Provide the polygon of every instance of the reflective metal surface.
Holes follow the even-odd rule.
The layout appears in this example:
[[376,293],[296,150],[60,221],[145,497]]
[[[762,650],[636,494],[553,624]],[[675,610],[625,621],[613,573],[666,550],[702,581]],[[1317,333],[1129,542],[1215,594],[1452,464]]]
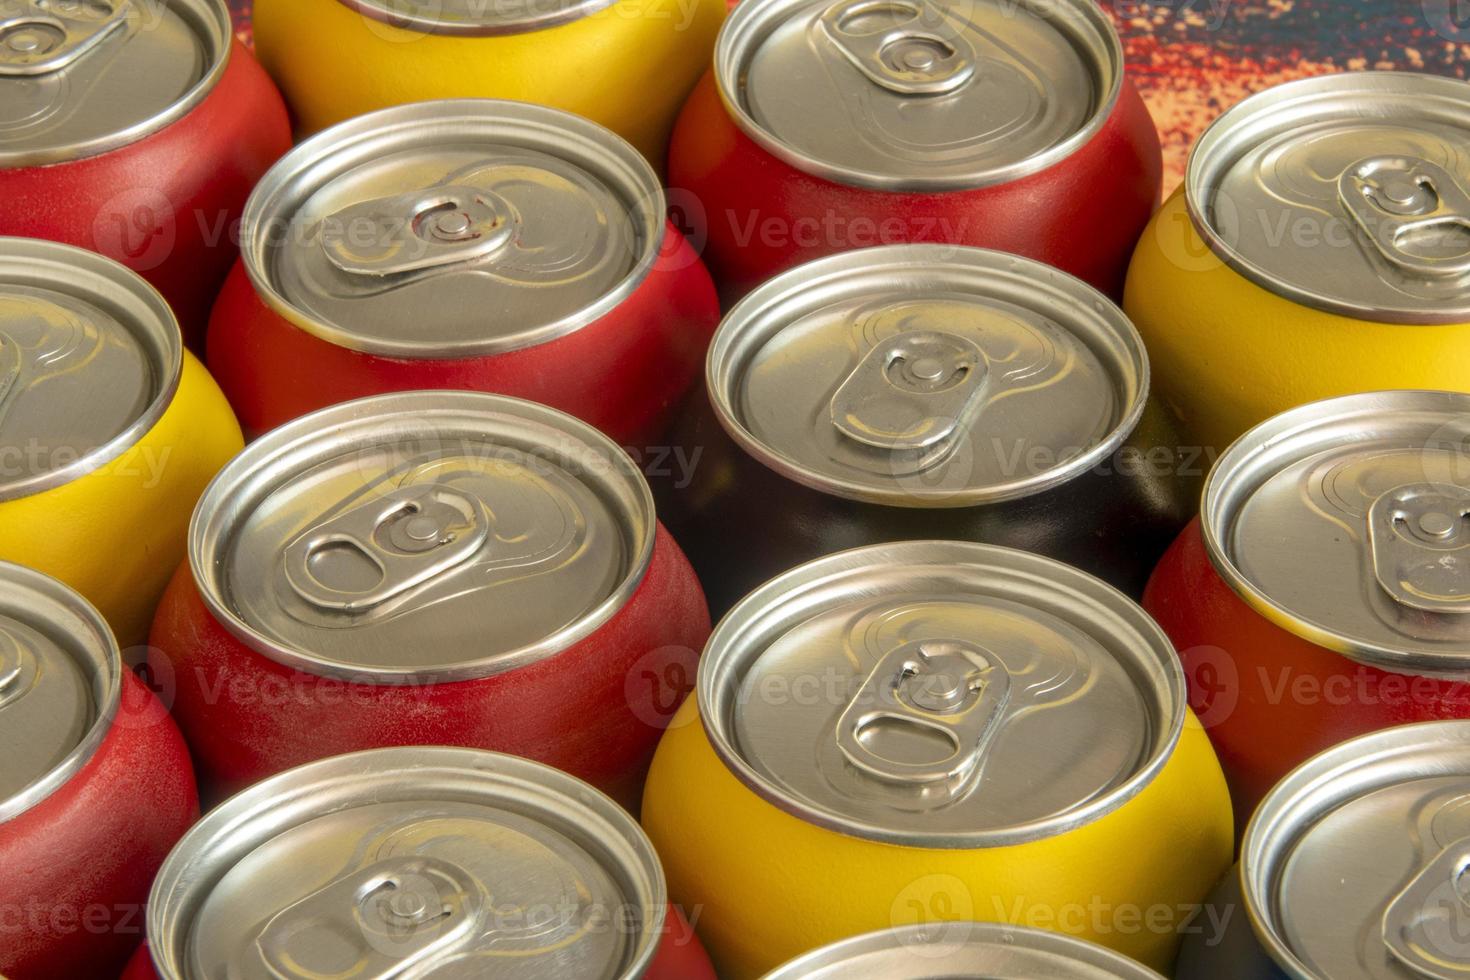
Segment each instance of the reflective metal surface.
[[859,837],[924,847],[996,847],[1048,837],[1079,827],[1122,805],[1151,780],[1173,750],[1184,717],[1183,676],[1170,642],[1140,608],[1104,583],[1062,564],[1024,552],[968,543],[932,541],[870,546],[819,559],[771,581],[736,606],[719,624],[701,659],[696,689],[706,731],[719,756],[737,777],[773,804],[813,823]]
[[339,0],[345,5],[371,18],[405,30],[442,35],[469,36],[495,36],[540,30],[576,20],[612,5],[613,0],[450,0]]

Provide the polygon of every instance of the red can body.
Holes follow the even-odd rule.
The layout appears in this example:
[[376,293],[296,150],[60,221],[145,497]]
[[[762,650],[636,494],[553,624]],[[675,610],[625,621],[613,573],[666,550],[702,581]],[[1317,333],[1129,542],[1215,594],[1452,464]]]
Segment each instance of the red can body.
[[47,165],[0,169],[0,234],[53,240],[101,252],[135,270],[160,291],[176,313],[190,348],[201,349],[211,306],[237,254],[238,223],[253,185],[291,145],[291,128],[283,100],[266,73],[238,40],[231,40],[227,66],[209,94],[182,118],[132,143],[98,155]]
[[668,172],[674,206],[682,213],[728,303],[779,272],[822,256],[855,248],[907,242],[935,242],[968,245],[1015,253],[1053,265],[1119,299],[1132,250],[1160,200],[1162,167],[1159,137],[1147,109],[1132,83],[1124,78],[1119,98],[1100,130],[1082,147],[1046,169],[1015,180],[976,189],[928,193],[889,191],[836,183],[804,172],[771,154],[744,133],[726,110],[712,71],[694,91],[677,121],[672,139]]
[[1185,666],[1191,706],[1208,732],[1229,783],[1238,828],[1242,828],[1260,800],[1288,772],[1317,753],[1348,738],[1389,727],[1427,720],[1470,718],[1470,685],[1430,677],[1388,672],[1352,660],[1282,629],[1249,607],[1214,569],[1197,518],[1168,550],[1145,590],[1143,604],[1175,642]]
[[198,815],[198,800],[188,750],[163,705],[135,676],[123,674],[120,708],[111,728],[89,762],[43,801],[0,827],[0,905],[13,915],[0,928],[0,971],[10,980],[107,977],[114,975],[144,932],[143,908],[155,873],[168,853]]

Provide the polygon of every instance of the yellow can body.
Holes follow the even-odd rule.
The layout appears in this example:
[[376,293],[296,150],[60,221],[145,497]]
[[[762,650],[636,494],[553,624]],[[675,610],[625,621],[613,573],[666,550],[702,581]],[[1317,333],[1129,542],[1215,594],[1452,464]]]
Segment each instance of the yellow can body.
[[855,838],[805,822],[762,799],[728,770],[706,737],[694,698],[687,700],[659,746],[644,794],[643,823],[662,858],[673,902],[697,917],[696,927],[725,980],[757,977],[802,952],[861,933],[925,921],[970,920],[1004,922],[1068,933],[1103,944],[1163,971],[1173,962],[1183,922],[1232,863],[1233,822],[1224,778],[1203,730],[1190,714],[1172,758],[1144,791],[1115,810],[1075,830],[1033,843],[981,849],[921,849]]
[[621,0],[569,23],[527,32],[484,37],[440,35],[396,27],[349,8],[339,0],[255,0],[253,20],[257,54],[281,88],[302,131],[313,132],[349,118],[389,106],[436,99],[475,97],[509,99],[546,105],[582,115],[628,139],[661,173],[671,128],[684,99],[711,61],[715,38],[726,11],[725,0]]
[[167,408],[154,425],[117,458],[63,485],[0,503],[0,559],[26,565],[62,580],[92,602],[109,621],[124,649],[145,642],[151,617],[168,579],[184,558],[188,525],[201,492],[223,464],[243,447],[241,432],[229,406],[217,385],[197,359],[185,352],[178,388]]
[[1226,265],[1200,236],[1189,216],[1183,191],[1179,191],[1157,213],[1137,246],[1126,282],[1125,309],[1144,337],[1152,366],[1153,388],[1181,418],[1188,438],[1197,445],[1220,450],[1256,424],[1297,405],[1339,395],[1394,388],[1470,390],[1470,325],[1402,325],[1357,319],[1304,306],[1261,287]]

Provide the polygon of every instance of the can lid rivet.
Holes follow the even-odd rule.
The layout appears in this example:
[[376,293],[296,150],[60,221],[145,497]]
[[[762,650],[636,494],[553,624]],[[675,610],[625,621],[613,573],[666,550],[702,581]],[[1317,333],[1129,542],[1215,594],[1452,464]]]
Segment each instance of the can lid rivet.
[[915,47],[905,52],[902,57],[902,62],[905,67],[913,71],[922,72],[932,70],[936,62],[935,53],[925,48]]
[[388,904],[392,913],[399,918],[412,919],[419,917],[425,912],[427,905],[424,896],[412,891],[398,890],[389,900]]
[[436,218],[432,225],[434,233],[441,237],[454,239],[464,236],[470,229],[472,224],[469,216],[458,210],[443,213]]
[[440,527],[432,518],[421,515],[408,520],[405,525],[405,531],[408,537],[415,541],[429,541],[434,540],[440,535]]
[[912,371],[915,377],[927,381],[937,381],[945,374],[945,365],[939,359],[931,357],[923,357],[915,360],[912,364]]
[[1427,535],[1441,538],[1449,535],[1456,528],[1456,522],[1452,516],[1446,513],[1438,511],[1432,511],[1424,514],[1419,518],[1418,525],[1420,530]]
[[6,39],[8,47],[15,51],[27,53],[38,51],[43,47],[44,40],[38,31],[22,29],[10,34]]

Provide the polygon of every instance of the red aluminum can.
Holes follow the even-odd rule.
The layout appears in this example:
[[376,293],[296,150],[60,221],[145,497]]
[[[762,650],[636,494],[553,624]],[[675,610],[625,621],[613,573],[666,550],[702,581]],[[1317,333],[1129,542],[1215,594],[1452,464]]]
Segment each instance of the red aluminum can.
[[382,746],[435,744],[491,748],[545,761],[633,804],[663,726],[692,683],[693,665],[710,629],[703,593],[686,559],[656,520],[650,490],[632,460],[606,437],[568,415],[518,399],[471,392],[414,392],[380,396],[326,409],[276,430],[246,448],[205,492],[191,527],[189,554],[162,601],[152,632],[154,675],[173,679],[175,716],[189,741],[206,791],[230,792],[282,770],[329,755]]
[[208,340],[208,362],[249,434],[256,434],[320,407],[391,390],[478,389],[532,399],[575,415],[628,444],[646,443],[659,434],[675,401],[695,382],[719,313],[713,286],[699,258],[667,219],[664,193],[651,167],[628,143],[597,125],[558,110],[508,101],[454,100],[392,108],[351,120],[301,144],[273,169],[250,200],[242,230],[243,256],[215,307]]
[[49,239],[101,252],[134,269],[162,293],[178,317],[191,347],[199,348],[211,305],[236,255],[236,226],[253,185],[291,144],[289,120],[280,94],[249,52],[234,37],[224,0],[112,0],[88,3],[17,0],[5,8],[5,43],[0,51],[0,234]]
[[1140,96],[1125,76],[1121,43],[1095,0],[1019,4],[1005,0],[976,0],[956,5],[924,0],[878,5],[862,0],[748,0],[734,7],[719,36],[712,69],[694,91],[677,122],[670,150],[669,175],[676,209],[682,211],[727,301],[733,301],[782,269],[850,248],[918,241],[958,243],[1017,253],[1062,268],[1118,299],[1133,247],[1159,201],[1162,167],[1158,134]]
[[1248,432],[1220,458],[1207,481],[1202,512],[1167,552],[1147,587],[1143,604],[1176,643],[1185,664],[1192,706],[1211,735],[1231,788],[1239,828],[1274,784],[1299,763],[1344,739],[1409,722],[1470,717],[1470,441],[1470,394],[1400,391],[1341,397],[1290,410]]
[[0,563],[0,736],[6,748],[0,778],[0,971],[11,980],[48,980],[114,976],[142,935],[143,907],[155,872],[198,813],[198,803],[188,752],[165,708],[124,666],[116,641],[102,616],[79,595],[56,580],[15,564]]

